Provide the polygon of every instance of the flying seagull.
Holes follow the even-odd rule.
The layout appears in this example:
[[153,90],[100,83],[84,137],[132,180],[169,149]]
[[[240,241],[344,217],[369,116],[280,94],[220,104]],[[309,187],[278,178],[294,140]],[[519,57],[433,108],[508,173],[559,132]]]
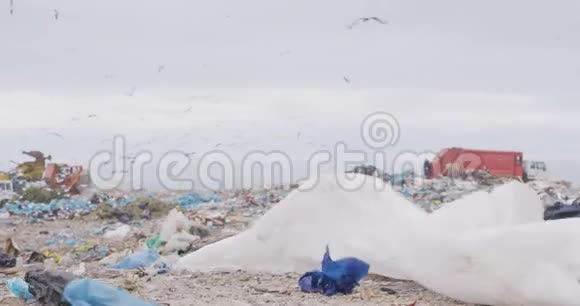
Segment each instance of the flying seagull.
[[343,76],[343,79],[345,82],[350,84],[351,82],[351,80],[345,76]]
[[95,114],[90,114],[89,113],[88,118],[97,118],[97,115]]
[[59,19],[59,15],[60,15],[58,10],[55,9],[54,12],[54,16],[55,20],[58,20]]
[[62,140],[64,140],[64,138],[61,134],[54,132],[53,133],[49,133],[46,135],[53,136],[60,138]]
[[378,17],[362,17],[364,18],[359,18],[355,20],[352,24],[347,27],[349,29],[351,29],[358,25],[360,23],[366,23],[371,21],[376,22],[380,24],[388,24],[388,21],[384,21],[384,20]]
[[184,112],[184,113],[188,113],[191,112],[192,108],[192,106],[189,106]]
[[13,15],[14,11],[14,0],[10,0],[10,14]]
[[132,86],[130,90],[127,92],[126,93],[127,96],[132,97],[133,97],[137,89],[137,87],[136,86]]
[[165,68],[165,65],[160,65],[158,68],[158,73],[162,73]]

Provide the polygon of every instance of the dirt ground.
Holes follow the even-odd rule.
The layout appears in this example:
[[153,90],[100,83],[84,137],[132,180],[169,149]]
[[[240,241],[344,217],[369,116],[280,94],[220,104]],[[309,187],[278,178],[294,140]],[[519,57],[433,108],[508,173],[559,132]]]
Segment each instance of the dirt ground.
[[[130,237],[122,241],[111,242],[103,240],[101,232],[105,228],[115,228],[114,224],[104,224],[100,221],[91,219],[46,221],[31,224],[30,220],[21,218],[0,220],[0,242],[10,238],[16,241],[23,254],[19,258],[19,270],[16,274],[8,275],[0,273],[0,305],[24,305],[24,303],[11,298],[5,283],[11,278],[24,276],[26,269],[25,261],[32,251],[43,252],[47,250],[62,257],[57,264],[51,257],[41,267],[50,270],[67,271],[72,272],[80,270],[80,265],[83,261],[85,270],[81,277],[98,279],[128,290],[133,294],[161,305],[179,306],[202,305],[413,305],[466,305],[432,292],[412,282],[395,280],[376,275],[370,275],[352,295],[340,295],[329,297],[318,294],[310,294],[301,292],[296,285],[300,274],[275,275],[262,273],[248,273],[243,271],[202,273],[171,272],[163,275],[155,275],[146,271],[116,271],[108,270],[96,260],[83,258],[78,250],[88,246],[105,245],[110,248],[110,253],[117,253],[127,249],[135,249],[158,230],[160,220],[142,221],[131,224],[133,229]],[[69,240],[75,240],[75,246]]]

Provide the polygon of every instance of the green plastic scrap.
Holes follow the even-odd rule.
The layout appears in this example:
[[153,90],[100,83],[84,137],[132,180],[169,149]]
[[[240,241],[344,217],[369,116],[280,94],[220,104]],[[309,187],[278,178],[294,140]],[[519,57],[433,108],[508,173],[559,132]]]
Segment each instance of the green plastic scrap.
[[149,249],[153,250],[157,250],[163,244],[161,240],[159,235],[158,235],[151,237],[146,240],[146,244]]

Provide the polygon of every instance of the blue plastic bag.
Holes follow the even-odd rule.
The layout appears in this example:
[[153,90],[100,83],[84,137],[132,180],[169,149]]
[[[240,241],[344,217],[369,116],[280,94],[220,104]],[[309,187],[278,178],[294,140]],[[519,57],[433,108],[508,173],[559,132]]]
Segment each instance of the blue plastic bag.
[[126,257],[119,262],[108,267],[111,269],[128,270],[132,269],[145,268],[149,266],[159,259],[160,257],[155,251],[151,250],[146,250],[134,253]]
[[143,301],[138,298],[131,295],[127,292],[123,290],[107,284],[91,279],[80,279],[73,281],[66,286],[63,295],[63,300],[74,306],[118,306],[122,305],[133,306],[155,306],[155,304]]
[[370,266],[365,262],[356,258],[346,258],[335,261],[330,257],[328,245],[322,261],[322,271],[312,271],[304,274],[299,280],[299,285],[302,291],[307,292],[320,292],[328,296],[331,296],[337,293],[350,294],[363,278],[367,276]]
[[25,281],[21,279],[15,278],[16,279],[7,280],[6,285],[9,290],[13,295],[22,299],[25,301],[30,301],[33,297],[29,290],[29,285]]
[[218,202],[222,200],[218,196],[210,194],[211,195],[203,195],[196,193],[190,193],[176,199],[175,202],[181,207],[185,209],[190,209],[202,204],[212,202]]

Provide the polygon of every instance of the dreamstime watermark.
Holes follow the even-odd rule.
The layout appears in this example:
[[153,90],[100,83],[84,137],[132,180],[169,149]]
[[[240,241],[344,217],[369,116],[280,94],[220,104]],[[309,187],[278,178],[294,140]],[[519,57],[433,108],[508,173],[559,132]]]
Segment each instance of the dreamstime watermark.
[[[398,120],[391,114],[384,112],[377,112],[369,115],[362,122],[360,129],[361,140],[372,152],[349,149],[345,142],[338,142],[332,148],[313,152],[306,161],[305,177],[295,178],[296,163],[290,155],[282,151],[249,151],[238,161],[224,151],[214,150],[192,158],[191,154],[178,151],[167,152],[155,160],[152,152],[143,151],[127,156],[127,141],[122,135],[114,137],[111,151],[102,151],[94,155],[90,162],[89,171],[92,182],[101,190],[112,190],[128,182],[131,190],[140,190],[144,188],[144,168],[155,161],[156,179],[163,188],[173,191],[190,191],[196,188],[231,190],[238,189],[265,188],[297,181],[300,190],[308,190],[316,186],[320,180],[323,167],[329,167],[338,184],[345,190],[356,190],[368,184],[369,177],[346,174],[347,171],[358,165],[366,164],[375,165],[377,169],[391,173],[401,173],[408,171],[423,175],[425,160],[432,160],[436,155],[431,152],[418,152],[405,151],[389,157],[386,149],[397,144],[401,136],[401,130]],[[385,181],[374,179],[374,184],[377,189],[385,188]]]

